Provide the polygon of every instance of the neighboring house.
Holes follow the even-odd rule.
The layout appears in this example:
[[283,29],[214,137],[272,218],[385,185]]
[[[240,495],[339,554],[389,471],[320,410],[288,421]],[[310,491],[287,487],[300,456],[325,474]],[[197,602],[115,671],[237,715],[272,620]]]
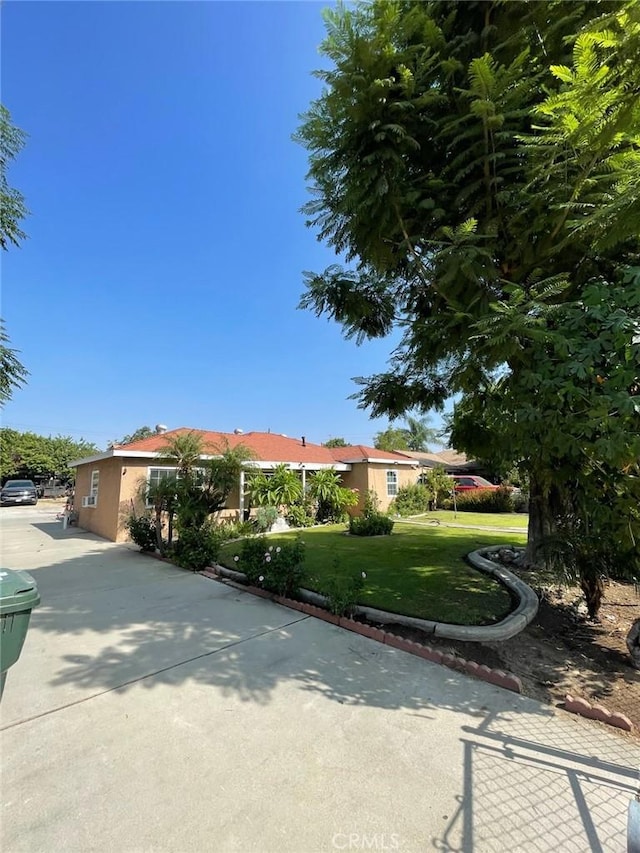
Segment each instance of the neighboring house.
[[482,474],[484,473],[481,465],[476,460],[468,459],[464,453],[460,453],[454,450],[445,450],[435,453],[416,451],[403,450],[397,452],[414,460],[422,468],[431,468],[440,467],[444,469],[445,473],[452,474],[459,474],[463,473],[474,474]]
[[[299,472],[304,485],[308,473],[332,468],[342,474],[344,486],[360,490],[360,501],[354,512],[361,511],[367,489],[373,489],[378,496],[381,510],[386,510],[401,486],[417,480],[419,464],[400,453],[379,451],[373,448],[358,446],[331,448],[307,443],[304,437],[297,439],[272,433],[248,432],[221,433],[183,428],[167,432],[162,430],[147,438],[124,445],[114,446],[102,453],[74,461],[69,466],[76,469],[75,507],[78,517],[78,526],[113,541],[124,541],[128,539],[126,523],[133,509],[140,514],[146,510],[139,493],[141,484],[157,481],[176,469],[160,452],[169,437],[182,433],[194,432],[202,436],[206,452],[201,458],[205,460],[218,456],[223,448],[244,444],[255,456],[247,465],[268,472],[282,463]],[[220,517],[236,519],[245,517],[249,507],[245,486],[246,474],[240,476],[237,488],[233,490]]]

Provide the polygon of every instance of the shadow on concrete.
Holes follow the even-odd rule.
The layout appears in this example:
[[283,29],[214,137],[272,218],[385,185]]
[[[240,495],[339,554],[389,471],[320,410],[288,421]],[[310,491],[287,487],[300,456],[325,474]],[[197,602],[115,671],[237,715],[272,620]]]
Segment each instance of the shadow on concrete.
[[[510,817],[509,849],[539,852],[588,850],[599,853],[626,849],[626,821],[619,802],[630,801],[638,789],[638,767],[628,765],[629,747],[621,738],[617,751],[609,741],[605,759],[597,755],[601,732],[597,731],[591,749],[597,754],[578,753],[540,718],[529,718],[526,724],[526,737],[513,734],[519,727],[518,719],[509,720],[508,733],[500,728],[505,722],[497,715],[489,714],[477,728],[463,726],[463,792],[442,836],[433,840],[433,846],[444,853],[468,853],[505,849],[505,838],[495,838],[495,830],[508,810]],[[533,787],[546,793],[545,808],[533,807],[527,792]],[[576,830],[567,819],[568,814],[579,815],[582,832],[576,838]]]
[[[62,655],[62,667],[50,674],[50,687],[78,686],[91,695],[113,690],[125,693],[134,683],[150,690],[161,683],[178,687],[188,681],[210,686],[237,700],[267,705],[279,684],[286,682],[300,690],[344,705],[387,708],[432,722],[443,709],[465,714],[465,723],[476,719],[477,727],[463,725],[461,742],[464,771],[464,791],[441,837],[431,839],[433,848],[443,851],[513,850],[542,851],[624,850],[625,815],[619,805],[628,801],[637,787],[638,768],[632,765],[633,744],[608,732],[568,719],[566,726],[551,725],[553,710],[393,650],[236,589],[143,556],[124,546],[88,549],[78,556],[34,570],[43,602],[34,614],[32,631],[77,637],[78,649]],[[505,808],[512,814],[510,838],[494,838],[493,827],[504,824]],[[579,813],[583,834],[573,838],[566,815]],[[532,805],[531,788],[547,792],[543,811],[538,797]]]
[[31,526],[39,530],[50,538],[56,540],[64,540],[76,538],[91,538],[98,539],[95,535],[85,530],[74,525],[69,526],[65,529],[63,529],[61,520],[56,520],[51,522],[33,523]]

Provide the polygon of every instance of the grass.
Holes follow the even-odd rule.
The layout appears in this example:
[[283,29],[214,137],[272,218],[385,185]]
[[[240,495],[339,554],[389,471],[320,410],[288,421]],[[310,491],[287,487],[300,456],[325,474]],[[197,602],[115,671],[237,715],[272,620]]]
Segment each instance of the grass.
[[[513,607],[508,593],[502,585],[464,563],[464,555],[477,548],[495,544],[524,544],[525,538],[521,535],[449,528],[425,527],[397,522],[391,537],[346,537],[344,525],[334,525],[304,530],[301,535],[306,547],[305,567],[308,577],[305,586],[321,593],[327,578],[337,574],[355,575],[365,570],[367,577],[360,603],[406,615],[458,624],[487,624],[501,620]],[[222,548],[220,563],[232,568],[242,568],[234,563],[233,556],[241,552],[241,543],[229,543]],[[295,537],[297,531],[269,537],[269,545]]]
[[464,512],[458,511],[456,516],[452,510],[438,510],[411,517],[417,521],[429,522],[433,520],[455,524],[462,524],[486,527],[498,527],[517,528],[526,531],[528,524],[528,513],[492,513]]

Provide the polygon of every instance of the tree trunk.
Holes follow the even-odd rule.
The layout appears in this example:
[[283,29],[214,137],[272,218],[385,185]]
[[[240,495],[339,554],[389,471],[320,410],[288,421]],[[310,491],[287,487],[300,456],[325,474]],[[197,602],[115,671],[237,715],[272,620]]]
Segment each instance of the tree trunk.
[[162,532],[162,510],[156,509],[155,516],[155,520],[156,540],[158,551],[162,554],[164,549],[163,545]]
[[601,605],[604,594],[604,584],[602,578],[594,574],[584,575],[580,582],[580,586],[585,597],[589,618],[595,620]]
[[632,625],[630,630],[626,638],[626,643],[631,659],[631,665],[640,671],[640,619],[637,619]]
[[537,565],[540,561],[540,557],[537,552],[539,544],[544,538],[554,533],[556,529],[556,519],[562,510],[562,500],[557,486],[545,486],[538,475],[532,470],[530,477],[530,498],[527,547],[525,551],[524,560],[525,565]]

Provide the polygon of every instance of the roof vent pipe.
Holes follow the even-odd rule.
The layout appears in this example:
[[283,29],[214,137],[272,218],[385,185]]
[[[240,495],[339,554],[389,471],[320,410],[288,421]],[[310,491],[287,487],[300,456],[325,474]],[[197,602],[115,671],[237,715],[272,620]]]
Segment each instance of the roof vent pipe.
[[306,447],[306,437],[304,436],[302,436],[302,446],[305,447]]
[[157,434],[161,434],[166,433],[167,429],[167,426],[162,424],[157,424],[155,428],[156,435]]
[[242,435],[243,433],[243,429],[239,428],[235,428],[234,430],[234,434],[237,435]]

